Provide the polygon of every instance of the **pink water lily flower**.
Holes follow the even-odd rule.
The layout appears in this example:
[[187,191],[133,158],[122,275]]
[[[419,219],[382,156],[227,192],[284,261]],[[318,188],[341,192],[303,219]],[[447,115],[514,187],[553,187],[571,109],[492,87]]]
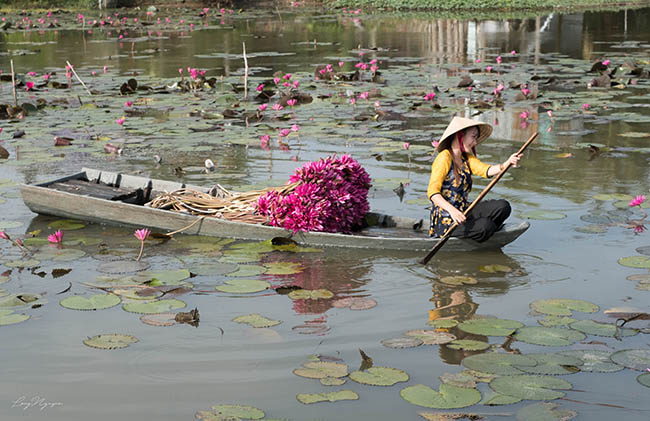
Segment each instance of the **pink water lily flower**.
[[288,100],[287,101],[287,105],[288,105],[292,107],[295,105],[296,105],[297,101],[296,99],[290,99]]
[[277,77],[273,78],[274,85],[275,84],[277,85],[280,81],[281,79]]
[[134,236],[140,240],[141,244],[140,250],[139,254],[137,258],[138,262],[141,258],[143,253],[144,245],[145,240],[148,238],[151,232],[148,229],[144,228],[145,229],[140,229],[135,231]]
[[486,70],[489,74],[492,70],[494,68],[491,66],[486,66]]
[[501,64],[502,62],[502,58],[501,56],[497,56],[496,60],[498,64]]
[[291,130],[289,129],[282,129],[281,131],[280,129],[279,136],[282,137],[287,137],[291,132]]
[[126,107],[131,107],[133,104],[133,102],[129,100],[130,101],[126,101],[125,104]]
[[34,86],[34,82],[30,81],[29,81],[25,83],[26,87],[26,91],[28,91],[32,90]]
[[590,107],[590,105],[586,103],[585,102],[582,106],[583,110],[588,110]]
[[608,65],[612,62],[608,59],[603,61],[602,60],[602,65],[606,66],[610,66]]
[[527,111],[524,111],[520,113],[520,118],[523,119],[528,119],[530,115],[531,114]]
[[431,93],[427,93],[424,97],[424,100],[427,101],[433,101],[436,95],[434,92],[429,92]]
[[410,148],[410,143],[408,142],[404,142],[402,146],[403,148],[404,149],[408,151]]
[[2,238],[7,240],[11,240],[9,236],[6,232],[2,231],[0,231],[0,238]]
[[126,120],[126,118],[124,117],[122,117],[116,120],[116,124],[123,125]]
[[553,113],[552,110],[548,110],[547,113],[547,115],[551,118],[553,117]]
[[61,230],[57,230],[55,233],[49,235],[47,239],[51,243],[57,244],[58,243],[62,243],[63,233]]
[[291,131],[298,132],[300,130],[300,126],[296,124],[293,124],[291,127]]
[[284,75],[283,78],[283,79],[288,80],[290,80],[292,76],[292,74],[290,73],[288,73]]
[[45,74],[41,77],[46,81],[48,81],[50,77],[50,74]]
[[281,105],[277,103],[272,106],[272,108],[273,110],[278,111],[283,109],[284,107]]
[[516,50],[513,50],[509,53],[512,55],[516,55]]
[[256,87],[256,91],[260,92],[263,91],[264,87],[264,84],[260,84]]
[[629,207],[640,206],[645,201],[646,197],[645,195],[638,195],[640,196],[636,196],[633,200],[629,202]]
[[643,233],[645,230],[646,232],[646,227],[642,224],[641,224],[634,226],[634,233],[636,234]]
[[339,61],[338,63],[339,67],[343,67],[344,66],[344,62],[343,61]]
[[268,105],[269,104],[262,104],[258,106],[258,110],[261,111],[265,111],[267,109]]
[[36,72],[32,71],[31,71],[27,73],[30,77],[32,77],[36,76]]

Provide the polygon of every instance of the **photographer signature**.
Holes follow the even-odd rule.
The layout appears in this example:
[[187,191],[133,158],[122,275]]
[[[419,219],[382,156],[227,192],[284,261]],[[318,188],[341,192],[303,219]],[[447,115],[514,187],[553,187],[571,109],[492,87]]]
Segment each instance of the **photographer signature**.
[[31,408],[39,409],[42,411],[48,408],[52,408],[57,406],[61,406],[64,404],[60,402],[48,402],[45,398],[38,396],[33,396],[30,400],[24,395],[18,398],[12,402],[11,408],[18,408],[23,410],[27,410]]

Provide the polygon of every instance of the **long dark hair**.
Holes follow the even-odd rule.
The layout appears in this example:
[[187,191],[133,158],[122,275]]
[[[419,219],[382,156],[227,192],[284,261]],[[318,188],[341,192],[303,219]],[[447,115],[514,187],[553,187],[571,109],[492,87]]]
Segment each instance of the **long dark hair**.
[[[456,161],[452,152],[451,151],[451,145],[453,141],[453,137],[452,140],[443,144],[441,151],[449,149],[452,157],[452,167],[454,174],[454,179],[453,184],[457,187],[460,183],[460,169],[463,165],[462,161],[460,163]],[[474,127],[477,129],[478,133],[477,137],[480,137],[480,126],[471,126],[455,133],[449,137],[458,136],[461,147],[461,156],[463,161],[466,160],[468,155],[463,146],[462,145],[462,140],[466,132],[470,129]],[[476,155],[475,149],[472,147],[472,152]]]

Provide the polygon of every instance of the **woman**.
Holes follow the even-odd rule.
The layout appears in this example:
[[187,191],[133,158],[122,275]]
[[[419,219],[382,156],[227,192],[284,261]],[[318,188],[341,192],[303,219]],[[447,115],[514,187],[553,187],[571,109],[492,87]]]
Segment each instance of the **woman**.
[[497,175],[509,163],[516,167],[521,159],[521,154],[514,153],[503,163],[496,165],[489,165],[482,162],[475,156],[475,147],[490,136],[492,128],[489,124],[460,117],[454,117],[445,131],[437,148],[439,153],[433,163],[427,195],[433,204],[430,225],[430,236],[442,237],[454,222],[459,224],[452,236],[474,239],[479,242],[487,240],[498,230],[511,213],[510,203],[502,199],[482,201],[476,205],[467,217],[463,213],[469,206],[468,195],[472,187],[472,174],[487,178]]

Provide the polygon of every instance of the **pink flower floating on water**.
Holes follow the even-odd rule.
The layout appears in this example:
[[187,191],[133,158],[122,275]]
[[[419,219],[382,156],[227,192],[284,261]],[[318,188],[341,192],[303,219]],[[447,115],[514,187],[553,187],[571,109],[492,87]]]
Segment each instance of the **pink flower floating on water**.
[[590,107],[591,106],[587,103],[585,103],[582,105],[582,109],[584,110],[588,110]]
[[260,142],[261,148],[267,150],[269,149],[269,145],[270,137],[269,135],[263,135],[261,136],[260,137]]
[[269,104],[262,104],[258,106],[258,110],[261,111],[265,111],[267,109],[268,105]]
[[494,68],[491,66],[486,66],[486,70],[489,74],[492,70]]
[[130,101],[126,101],[125,104],[126,107],[131,107],[133,104],[133,102],[129,100]]
[[291,130],[289,129],[282,129],[281,131],[280,129],[279,136],[282,137],[287,137],[291,132]]
[[300,130],[300,126],[296,124],[293,124],[291,127],[291,131],[296,132],[298,132]]
[[501,56],[497,56],[496,60],[497,64],[501,64],[502,62],[502,58]]
[[354,226],[359,224],[369,209],[367,197],[368,190],[371,186],[371,180],[367,172],[348,154],[339,158],[331,157],[308,163],[297,169],[290,178],[289,183],[299,183],[292,193],[281,195],[276,191],[269,192],[259,198],[257,204],[257,213],[268,216],[270,224],[294,231],[350,232]]
[[634,227],[634,233],[637,234],[642,233],[646,231],[646,227],[644,225],[640,224]]
[[290,99],[288,100],[287,101],[287,105],[288,105],[292,107],[295,105],[296,105],[297,101],[296,99]]
[[433,101],[436,95],[435,92],[430,92],[426,94],[425,93],[424,100],[427,101]]
[[629,202],[629,207],[640,206],[645,201],[646,197],[645,195],[639,195]]
[[410,148],[410,143],[408,142],[404,142],[402,146],[402,148],[408,151]]
[[126,120],[126,118],[124,117],[122,117],[116,120],[116,124],[123,125]]
[[606,66],[610,66],[608,65],[612,62],[608,59],[603,61],[602,60],[602,65]]
[[260,84],[256,87],[256,91],[260,92],[264,90],[264,86],[265,86],[264,84]]
[[32,71],[31,71],[27,73],[30,77],[32,77],[36,76],[36,73]]
[[272,106],[272,108],[273,110],[278,111],[282,110],[284,107],[278,103],[277,103]]
[[530,114],[528,111],[524,111],[520,113],[520,118],[524,120],[529,118]]
[[34,82],[30,81],[29,81],[25,83],[26,89],[26,91],[28,91],[32,90],[34,86]]
[[61,230],[57,230],[54,234],[50,234],[47,239],[51,243],[56,243],[54,244],[62,243],[63,233]]

